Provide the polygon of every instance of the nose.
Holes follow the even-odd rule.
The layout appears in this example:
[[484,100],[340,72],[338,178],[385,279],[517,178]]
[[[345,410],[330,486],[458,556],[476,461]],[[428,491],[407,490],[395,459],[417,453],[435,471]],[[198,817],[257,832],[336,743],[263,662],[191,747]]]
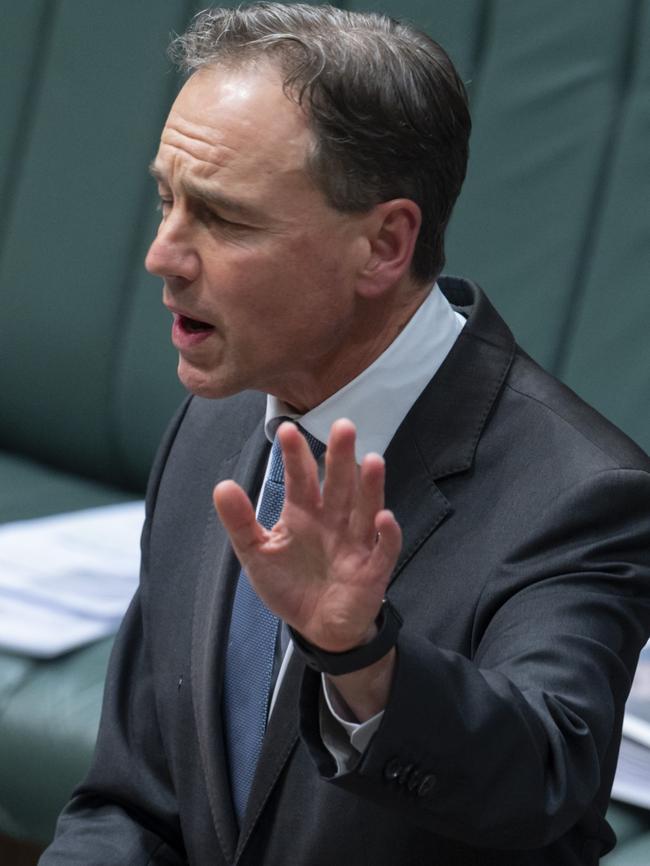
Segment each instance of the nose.
[[200,259],[197,251],[192,243],[190,227],[170,213],[161,223],[145,258],[145,267],[150,273],[159,276],[168,281],[192,282],[198,277],[200,269]]

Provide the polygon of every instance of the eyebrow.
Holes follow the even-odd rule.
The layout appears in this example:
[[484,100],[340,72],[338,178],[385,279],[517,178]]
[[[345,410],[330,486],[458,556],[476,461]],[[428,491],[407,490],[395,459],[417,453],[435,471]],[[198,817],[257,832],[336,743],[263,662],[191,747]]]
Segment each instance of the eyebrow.
[[[184,180],[180,185],[184,193],[207,204],[213,205],[236,219],[258,223],[267,218],[263,211],[232,198],[199,183]],[[149,166],[149,172],[156,181],[168,187],[169,183],[165,174],[153,161]]]

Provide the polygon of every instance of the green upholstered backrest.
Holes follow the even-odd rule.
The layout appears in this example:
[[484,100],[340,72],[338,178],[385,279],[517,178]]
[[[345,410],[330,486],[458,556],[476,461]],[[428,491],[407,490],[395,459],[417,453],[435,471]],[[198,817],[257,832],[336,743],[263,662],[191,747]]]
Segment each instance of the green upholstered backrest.
[[33,74],[41,61],[41,36],[47,29],[49,12],[45,0],[24,0],[24,2],[6,4],[1,13],[0,40],[0,55],[2,59],[0,79],[0,103],[2,122],[0,126],[0,206],[0,246],[2,238],[2,229],[13,196],[15,176],[14,166],[28,136],[31,122],[31,109],[33,94],[30,90],[34,85],[38,76]]
[[[6,410],[0,414],[0,448],[22,452],[63,468],[118,483],[130,480],[121,456],[119,421],[120,360],[128,342],[134,289],[142,285],[141,264],[151,230],[152,194],[145,167],[154,154],[159,130],[177,81],[164,54],[171,30],[183,27],[191,7],[182,0],[158,0],[154,11],[151,4],[78,3],[71,0],[56,2],[41,42],[42,60],[31,72],[39,79],[27,88],[32,97],[29,129],[11,168],[15,178],[10,210],[3,223],[0,250],[0,292],[2,297],[0,387]],[[150,381],[159,380],[168,393],[165,407],[146,405],[151,383],[144,383],[131,410],[159,436],[179,394],[174,388],[174,357],[167,341],[160,342],[156,334],[156,364]],[[159,287],[151,280],[152,310],[158,306]],[[146,352],[148,334],[145,328],[138,346]]]
[[349,2],[337,4],[353,11],[376,11],[398,18],[407,20],[427,32],[440,43],[450,56],[465,81],[471,80],[479,62],[485,36],[484,18],[487,6],[484,0],[464,0],[464,2],[450,2],[450,0],[410,0],[406,3],[399,0],[371,0],[367,2],[360,0],[351,0]]
[[571,314],[574,286],[584,265],[583,254],[594,220],[594,209],[618,105],[635,0],[604,0],[598,3],[549,0],[543,3],[517,3],[510,0],[496,0],[485,19],[486,35],[481,67],[470,87],[474,124],[470,167],[466,184],[451,224],[448,242],[448,268],[452,272],[474,277],[485,287],[525,348],[547,367],[554,368]]
[[622,100],[609,162],[602,178],[602,193],[598,206],[589,256],[576,287],[575,322],[570,330],[558,373],[590,402],[620,425],[646,449],[650,451],[650,55],[650,4],[644,3],[630,54],[629,80]]
[[112,371],[114,388],[111,409],[115,455],[125,480],[131,485],[144,490],[150,464],[164,426],[176,405],[180,403],[185,393],[176,376],[176,356],[170,343],[171,317],[161,302],[162,281],[144,271],[143,262],[150,241],[154,234],[159,217],[155,207],[157,199],[153,185],[150,181],[146,191],[146,215],[142,221],[142,232],[138,239],[137,252],[130,266],[129,279],[129,294],[122,326],[120,351],[115,353]]

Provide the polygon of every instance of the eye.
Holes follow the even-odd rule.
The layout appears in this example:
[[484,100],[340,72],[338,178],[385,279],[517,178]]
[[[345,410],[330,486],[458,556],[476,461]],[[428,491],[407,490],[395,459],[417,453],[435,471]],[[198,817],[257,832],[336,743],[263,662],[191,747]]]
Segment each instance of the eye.
[[229,225],[228,221],[217,212],[210,209],[207,205],[202,204],[197,207],[198,215],[203,222],[219,225]]
[[167,217],[173,205],[173,198],[160,195],[156,208],[162,215],[163,219]]
[[223,232],[235,232],[239,230],[243,230],[245,226],[227,219],[220,214],[205,206],[200,209],[200,218],[206,225],[210,225]]

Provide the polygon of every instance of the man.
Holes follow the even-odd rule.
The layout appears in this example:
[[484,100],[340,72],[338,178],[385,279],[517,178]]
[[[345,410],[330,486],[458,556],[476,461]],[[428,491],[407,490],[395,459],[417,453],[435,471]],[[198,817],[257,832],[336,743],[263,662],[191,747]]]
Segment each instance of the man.
[[193,395],[173,422],[159,453],[148,492],[141,585],[115,645],[94,765],[62,816],[43,864],[297,864],[307,866],[374,864],[594,864],[614,842],[604,817],[617,755],[624,702],[650,622],[650,462],[639,449],[525,356],[479,288],[462,280],[441,278],[444,231],[465,173],[469,123],[463,87],[444,52],[425,36],[386,19],[315,7],[270,4],[201,14],[175,48],[190,76],[171,110],[152,169],[159,186],[162,220],[146,266],[164,279],[163,301],[171,311],[181,379]]

